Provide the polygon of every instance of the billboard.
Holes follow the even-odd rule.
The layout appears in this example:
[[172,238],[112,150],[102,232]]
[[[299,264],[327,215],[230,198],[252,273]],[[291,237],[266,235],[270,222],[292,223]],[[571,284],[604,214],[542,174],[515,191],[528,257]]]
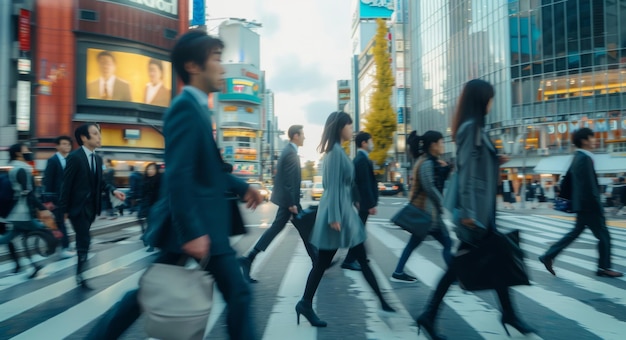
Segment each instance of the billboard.
[[[171,63],[163,57],[151,56],[142,51],[120,47],[102,48],[87,47],[84,51],[84,61],[80,57],[77,71],[79,88],[78,102],[86,104],[119,107],[127,106],[132,103],[164,107],[168,107],[171,101],[173,80]],[[81,66],[85,71],[81,73]]]
[[220,101],[243,101],[260,104],[261,100],[259,92],[259,84],[258,80],[248,79],[241,77],[243,78],[229,78],[225,79],[225,84],[223,92],[220,93],[218,97]]
[[380,18],[387,19],[391,17],[394,11],[394,0],[360,0],[359,7],[359,19],[371,19]]
[[128,6],[136,8],[168,17],[176,19],[178,18],[178,0],[99,0],[101,1],[110,2]]

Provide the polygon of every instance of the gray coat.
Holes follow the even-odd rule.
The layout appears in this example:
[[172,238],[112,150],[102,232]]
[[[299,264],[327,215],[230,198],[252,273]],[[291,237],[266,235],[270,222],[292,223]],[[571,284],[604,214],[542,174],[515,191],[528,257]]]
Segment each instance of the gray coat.
[[460,219],[471,218],[488,227],[495,227],[497,185],[499,173],[499,164],[496,150],[483,128],[472,121],[464,122],[459,128],[456,137],[457,152],[458,200],[456,205]]
[[[323,183],[324,192],[321,198],[314,227],[311,238],[311,243],[319,249],[326,250],[332,250],[342,248],[350,248],[364,242],[367,237],[365,230],[354,204],[353,190],[354,182],[354,166],[339,143],[335,144],[330,152],[325,155],[323,166]],[[341,227],[339,232],[331,228],[330,223],[339,222]]]
[[[425,211],[432,217],[432,223],[431,230],[433,231],[446,228],[442,218],[443,208],[443,195],[437,188],[435,184],[434,165],[434,160],[430,159],[428,155],[423,155],[416,163],[414,167],[414,175],[411,193],[411,204],[423,209]],[[419,189],[420,193],[416,195],[413,191]],[[415,182],[419,180],[419,185]]]

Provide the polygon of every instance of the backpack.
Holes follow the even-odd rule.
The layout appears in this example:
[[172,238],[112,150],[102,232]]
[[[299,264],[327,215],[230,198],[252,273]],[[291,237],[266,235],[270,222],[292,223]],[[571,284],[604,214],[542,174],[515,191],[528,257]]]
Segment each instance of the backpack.
[[11,181],[10,181],[8,172],[0,172],[0,218],[6,218],[9,214],[13,208],[16,203],[14,192]]

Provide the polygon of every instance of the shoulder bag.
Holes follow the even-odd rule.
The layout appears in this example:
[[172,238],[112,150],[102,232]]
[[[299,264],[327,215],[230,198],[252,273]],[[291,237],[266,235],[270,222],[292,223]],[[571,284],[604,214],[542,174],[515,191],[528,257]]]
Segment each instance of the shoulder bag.
[[414,184],[416,187],[413,192],[412,196],[407,204],[391,218],[391,221],[405,230],[409,232],[414,236],[420,238],[424,238],[428,233],[432,225],[432,216],[424,210],[412,204],[412,202],[418,195],[423,193],[420,183],[419,176],[419,169],[424,161],[422,158],[416,166],[414,172]]
[[165,340],[181,340],[202,339],[205,331],[212,305],[214,279],[204,269],[208,263],[208,256],[202,260],[197,268],[187,268],[183,266],[188,257],[183,255],[178,265],[155,263],[151,265],[141,277],[139,283],[138,301],[146,315],[145,330],[149,337]]

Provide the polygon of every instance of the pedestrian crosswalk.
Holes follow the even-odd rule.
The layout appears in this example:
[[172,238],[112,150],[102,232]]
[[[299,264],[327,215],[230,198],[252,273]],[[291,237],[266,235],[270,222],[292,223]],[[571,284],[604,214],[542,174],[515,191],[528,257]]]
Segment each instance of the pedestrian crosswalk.
[[[391,316],[380,313],[378,300],[360,273],[333,267],[325,274],[313,304],[319,316],[330,324],[327,328],[313,328],[303,317],[297,325],[294,308],[303,293],[311,262],[295,229],[286,227],[262,254],[258,255],[250,274],[261,282],[251,285],[254,298],[252,305],[256,333],[263,339],[420,339],[414,322],[445,269],[439,242],[427,239],[410,257],[404,269],[419,279],[413,284],[391,282],[389,278],[410,236],[383,218],[372,217],[368,222],[367,248],[371,266],[386,297],[398,312]],[[515,287],[513,296],[520,316],[539,331],[531,339],[622,339],[626,331],[626,280],[595,277],[597,259],[596,240],[588,230],[558,257],[555,262],[556,278],[547,273],[537,257],[572,227],[571,222],[540,216],[508,213],[499,215],[498,224],[502,230],[519,229],[532,282],[531,286]],[[147,252],[136,235],[122,242],[96,245],[90,259],[90,267],[85,273],[96,290],[87,293],[77,288],[74,279],[75,259],[59,260],[50,257],[38,278],[29,281],[26,274],[11,275],[12,263],[0,263],[0,339],[82,339],[93,326],[99,317],[128,291],[136,287],[139,278],[148,264],[154,260],[155,254]],[[446,296],[437,328],[450,339],[503,339],[508,337],[500,322],[499,306],[493,292],[466,292],[454,284]],[[226,305],[216,289],[213,308],[207,327],[207,339],[228,339],[224,325]],[[616,271],[626,271],[626,229],[611,228],[613,261]],[[231,239],[238,253],[246,253],[264,230],[265,224],[249,227],[249,234]],[[141,319],[124,335],[123,339],[146,339]],[[340,251],[337,255],[340,263],[346,251]],[[513,337],[522,336],[513,330]]]

